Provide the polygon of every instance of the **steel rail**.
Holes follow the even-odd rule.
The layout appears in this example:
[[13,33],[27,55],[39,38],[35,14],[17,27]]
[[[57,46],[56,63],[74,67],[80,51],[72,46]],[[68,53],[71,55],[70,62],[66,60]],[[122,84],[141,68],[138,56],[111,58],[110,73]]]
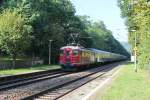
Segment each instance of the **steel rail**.
[[90,81],[85,82],[82,84],[64,93],[54,99],[55,100],[56,100],[64,96],[65,95],[66,95],[75,90],[88,83],[100,77],[105,74],[107,74],[105,72],[101,74],[89,80]]
[[[107,66],[103,67],[105,68],[101,67],[102,69],[99,70],[89,74],[76,79],[72,80],[68,82],[66,82],[60,85],[58,85],[54,87],[44,90],[40,92],[26,97],[21,99],[22,100],[32,100],[39,97],[40,96],[41,96],[48,93],[56,90],[63,87],[78,81],[88,77],[95,74],[100,72],[101,71],[108,69],[110,67],[105,67]],[[91,81],[92,81],[92,80],[91,79]]]
[[21,78],[25,78],[30,77],[34,75],[44,74],[45,73],[49,73],[57,71],[60,71],[62,69],[58,68],[60,69],[55,69],[44,71],[40,71],[36,72],[26,73],[14,75],[4,76],[0,77],[0,83],[6,82],[12,80],[18,79]]
[[35,75],[34,76],[32,72],[32,76],[28,77],[26,77],[26,75],[28,76],[28,74],[25,74],[25,76],[22,77],[24,78],[19,78],[18,80],[18,78],[13,80],[9,80],[9,79],[10,78],[6,79],[10,81],[5,81],[0,83],[0,87],[6,85],[11,84],[22,81],[29,80],[36,78],[42,77],[55,74],[62,72],[59,70],[58,71],[56,70],[52,72],[47,72],[43,74],[39,73],[39,75],[37,74]]
[[60,72],[62,73],[59,73],[55,74],[57,73],[50,75],[52,76],[46,76],[38,78],[33,79],[35,78],[30,79],[32,80],[26,80],[28,81],[24,80],[24,82],[21,81],[20,83],[16,83],[4,86],[2,86],[0,87],[0,91],[5,91],[9,89],[16,88],[20,86],[22,86],[30,84],[37,82],[43,81],[46,80],[55,78],[69,74],[71,73]]

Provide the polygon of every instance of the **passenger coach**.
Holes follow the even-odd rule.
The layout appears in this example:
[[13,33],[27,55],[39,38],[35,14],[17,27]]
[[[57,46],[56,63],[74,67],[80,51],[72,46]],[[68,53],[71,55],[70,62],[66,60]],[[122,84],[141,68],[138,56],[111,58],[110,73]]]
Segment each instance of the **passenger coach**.
[[78,46],[65,46],[60,49],[60,57],[59,61],[62,68],[62,69],[67,70],[75,70],[83,68],[86,68],[88,66],[101,63],[110,62],[122,60],[126,59],[126,57],[121,55],[108,52],[106,52],[104,51],[91,48],[90,49],[86,49],[82,47]]

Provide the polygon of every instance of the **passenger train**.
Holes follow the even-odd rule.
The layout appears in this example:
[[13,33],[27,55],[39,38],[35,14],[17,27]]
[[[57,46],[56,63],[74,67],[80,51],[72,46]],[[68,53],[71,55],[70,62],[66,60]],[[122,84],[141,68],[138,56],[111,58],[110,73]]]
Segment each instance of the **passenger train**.
[[122,55],[108,52],[100,50],[99,50],[92,48],[86,49],[88,48],[84,48],[80,46],[65,46],[61,48],[60,49],[59,63],[60,63],[62,69],[65,70],[70,71],[74,71],[76,70],[85,68],[90,67],[93,65],[104,63],[110,62],[119,61],[127,59],[127,57]]

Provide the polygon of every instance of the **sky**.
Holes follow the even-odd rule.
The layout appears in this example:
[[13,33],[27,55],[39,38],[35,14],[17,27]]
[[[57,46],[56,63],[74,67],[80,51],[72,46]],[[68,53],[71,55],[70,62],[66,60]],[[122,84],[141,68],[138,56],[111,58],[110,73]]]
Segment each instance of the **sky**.
[[112,31],[115,38],[120,41],[123,42],[127,42],[128,40],[126,26],[124,25],[124,21],[121,17],[121,13],[120,9],[117,5],[117,0],[71,0],[76,9],[76,15],[85,15],[90,16],[91,19],[95,21],[98,20],[99,20],[103,21],[107,28],[108,29]]

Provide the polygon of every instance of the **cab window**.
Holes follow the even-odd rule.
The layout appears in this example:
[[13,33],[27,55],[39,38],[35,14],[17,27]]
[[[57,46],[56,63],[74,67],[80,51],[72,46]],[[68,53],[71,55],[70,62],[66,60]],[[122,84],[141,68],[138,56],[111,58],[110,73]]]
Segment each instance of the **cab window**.
[[78,50],[73,50],[73,55],[76,56],[78,55]]
[[70,55],[70,51],[66,51],[66,56],[69,56]]

